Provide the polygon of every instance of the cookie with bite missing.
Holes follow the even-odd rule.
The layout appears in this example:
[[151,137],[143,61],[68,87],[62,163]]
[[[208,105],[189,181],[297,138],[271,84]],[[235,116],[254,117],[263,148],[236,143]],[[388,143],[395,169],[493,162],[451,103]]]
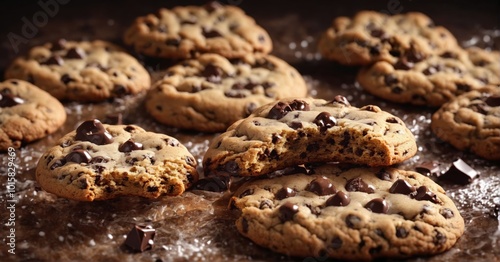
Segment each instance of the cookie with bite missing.
[[25,81],[16,79],[9,79],[0,83],[0,151],[6,151],[9,147],[18,148],[25,144],[29,143],[44,137],[58,130],[64,123],[67,116],[63,105],[56,99],[46,92],[35,86]]
[[26,56],[17,58],[7,69],[5,73],[6,78],[17,78],[31,82],[60,100],[65,100],[85,102],[96,102],[115,97],[119,97],[129,94],[136,94],[149,88],[151,79],[148,72],[135,58],[126,53],[119,47],[107,42],[98,40],[77,42],[62,39],[55,42],[33,47]]
[[230,58],[241,57],[249,53],[269,53],[272,48],[272,42],[267,32],[256,23],[254,19],[246,15],[244,11],[235,6],[224,5],[214,1],[202,6],[180,6],[169,9],[161,8],[157,13],[139,17],[133,22],[124,35],[124,42],[132,46],[139,53],[154,57],[176,59],[183,59],[194,58],[203,53],[215,53]]
[[390,15],[373,11],[361,11],[351,18],[347,17],[338,17],[333,20],[332,24],[322,36],[319,42],[319,49],[323,57],[330,60],[334,60],[345,65],[368,65],[380,61],[394,62],[401,57],[406,57],[418,54],[425,58],[429,55],[440,53],[444,50],[455,49],[459,48],[457,41],[453,35],[444,27],[436,26],[432,20],[424,14],[416,12],[411,12],[403,14]]
[[460,49],[448,50],[436,55],[431,55],[424,59],[422,55],[411,57],[401,57],[394,63],[381,61],[361,69],[357,76],[357,80],[364,89],[374,95],[393,102],[433,107],[438,107],[457,96],[466,92],[478,89],[489,84],[500,84],[500,52],[494,51],[488,51],[474,47],[464,50]]
[[156,198],[162,195],[176,196],[181,194],[199,178],[196,169],[196,160],[178,140],[167,135],[149,132],[135,125],[106,125],[95,119],[83,122],[75,131],[71,132],[60,139],[57,145],[47,150],[39,160],[36,170],[36,178],[43,189],[58,196],[81,201],[89,201],[110,199],[120,196],[139,196],[147,198]]
[[216,132],[225,131],[232,123],[247,116],[257,108],[268,103],[287,97],[305,97],[308,91],[306,84],[299,72],[282,60],[271,55],[249,54],[239,59],[228,59],[216,54],[204,54],[197,58],[185,61],[168,69],[165,76],[153,85],[146,98],[145,103],[147,111],[158,121],[164,124],[184,129],[208,132]]
[[243,184],[234,194],[231,200],[230,207],[241,211],[235,225],[241,234],[259,245],[289,256],[330,258],[353,260],[371,260],[377,258],[401,258],[419,255],[430,255],[440,253],[450,249],[464,232],[464,221],[452,200],[447,196],[442,188],[430,179],[415,172],[386,167],[378,168],[348,167],[344,168],[331,164],[313,167],[308,173],[299,172],[277,177],[259,179]]
[[486,159],[500,161],[500,86],[491,86],[469,92],[461,95],[445,104],[432,115],[431,129],[436,136],[452,145],[456,148],[462,151],[469,151]]
[[417,149],[415,139],[413,135],[401,119],[380,109],[374,105],[369,105],[358,108],[350,105],[346,98],[341,96],[337,96],[331,101],[309,98],[286,98],[261,107],[248,117],[238,121],[229,127],[227,131],[212,140],[203,160],[204,174],[217,175],[258,176],[291,166],[310,163],[325,162],[335,162],[352,163],[373,166],[386,166],[399,163],[413,156]]

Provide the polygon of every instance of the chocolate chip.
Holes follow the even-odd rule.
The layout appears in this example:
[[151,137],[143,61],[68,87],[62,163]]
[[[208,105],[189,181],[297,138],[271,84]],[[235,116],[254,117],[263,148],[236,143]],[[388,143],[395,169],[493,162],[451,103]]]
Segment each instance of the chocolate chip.
[[473,179],[475,179],[478,175],[477,171],[475,170],[471,167],[465,162],[461,159],[460,158],[456,160],[455,160],[447,171],[442,175],[437,178],[444,180],[447,180],[453,183],[463,185],[471,183]]
[[471,90],[471,87],[469,85],[460,83],[456,83],[456,86],[457,90],[458,90],[462,92],[467,92]]
[[276,192],[275,197],[276,199],[281,200],[286,198],[295,196],[297,192],[293,189],[289,187],[282,187],[281,189]]
[[408,62],[412,63],[416,63],[422,61],[425,57],[422,53],[418,51],[412,46],[407,52],[405,55],[407,59]]
[[202,31],[203,36],[207,38],[212,38],[221,37],[223,36],[220,32],[215,29],[209,29],[203,28]]
[[129,139],[119,146],[118,150],[121,152],[127,153],[136,150],[141,150],[143,149],[143,145],[141,143],[135,142],[131,139]]
[[202,73],[202,76],[206,78],[207,81],[214,83],[219,83],[222,81],[223,71],[221,68],[211,64],[207,64],[209,65],[206,65]]
[[438,65],[431,65],[422,72],[425,75],[432,75],[442,70],[442,66]]
[[345,219],[346,225],[350,228],[357,228],[361,222],[361,218],[355,215],[350,214],[348,215],[347,215]]
[[109,162],[109,159],[105,158],[101,156],[95,156],[97,157],[93,157],[90,161],[89,163],[93,164],[98,163],[105,163]]
[[63,74],[60,79],[60,81],[66,85],[70,82],[75,80],[73,79],[67,74]]
[[86,54],[84,50],[78,47],[76,47],[68,50],[66,54],[66,58],[75,59],[82,59],[86,57]]
[[370,34],[372,37],[381,38],[385,35],[385,31],[381,29],[376,28],[376,29],[371,30]]
[[382,170],[379,170],[376,174],[377,177],[382,180],[388,181],[392,181],[393,177],[392,173],[389,172],[384,169],[380,169]]
[[61,160],[57,160],[51,165],[50,170],[55,170],[53,169],[58,168],[66,164],[66,160],[64,159],[59,159]]
[[258,107],[255,103],[251,102],[249,103],[245,106],[245,112],[248,116],[249,115]]
[[317,125],[320,129],[321,132],[326,132],[327,129],[336,125],[338,123],[337,122],[336,118],[331,115],[327,112],[321,112],[313,121],[313,123]]
[[394,117],[390,117],[386,119],[386,122],[389,123],[397,124],[400,122]]
[[435,243],[437,245],[441,245],[445,243],[446,243],[447,238],[445,234],[442,233],[437,230],[435,230],[434,244]]
[[21,98],[13,95],[8,88],[6,88],[2,90],[0,94],[0,108],[10,107],[22,104],[24,104],[25,100]]
[[380,55],[381,51],[381,47],[377,45],[375,46],[373,46],[369,47],[369,51],[370,55],[376,56]]
[[349,205],[350,201],[351,201],[349,196],[342,191],[338,191],[335,195],[327,199],[325,205],[328,206],[345,206]]
[[397,86],[393,88],[392,88],[391,92],[395,94],[400,94],[404,91],[401,87]]
[[52,43],[51,46],[51,51],[57,51],[65,49],[65,47],[67,43],[68,42],[64,39],[59,39],[59,40]]
[[86,150],[78,149],[71,152],[67,155],[65,157],[65,162],[84,163],[88,163],[90,162],[92,158],[89,153]]
[[271,71],[275,70],[276,67],[275,64],[268,60],[264,58],[257,60],[254,66],[254,67],[258,68],[259,67],[267,69]]
[[395,49],[391,49],[389,52],[390,55],[394,57],[399,57],[401,56],[401,52],[399,50]]
[[246,94],[237,90],[227,90],[229,91],[225,91],[224,94],[226,97],[235,98],[245,98],[246,96]]
[[362,178],[358,177],[356,178],[355,178],[348,180],[345,186],[346,190],[352,192],[356,191],[361,192],[369,193],[370,194],[375,192],[373,186],[366,183]]
[[76,131],[76,135],[75,139],[82,141],[88,141],[98,145],[109,144],[113,142],[113,138],[110,133],[106,130],[100,121],[96,119],[90,120],[84,122],[78,127]]
[[224,164],[224,170],[231,174],[237,174],[239,170],[239,168],[238,164],[234,161],[228,161],[228,162]]
[[396,227],[396,236],[399,238],[406,238],[409,234],[409,233],[405,228],[401,227]]
[[445,218],[448,219],[454,217],[454,213],[451,209],[447,208],[444,208],[440,210],[440,214]]
[[443,58],[451,58],[455,59],[458,58],[458,55],[455,53],[448,51],[445,52],[440,55]]
[[265,82],[261,84],[264,89],[267,89],[272,87],[275,86],[275,83],[267,82]]
[[385,199],[379,198],[375,198],[368,202],[364,207],[374,213],[383,213],[383,214],[387,213],[389,207]]
[[112,93],[119,97],[122,96],[126,95],[128,92],[127,88],[124,86],[119,84],[115,84],[113,87]]
[[206,177],[197,181],[192,187],[195,189],[213,192],[223,192],[229,189],[230,181],[230,177],[228,176],[217,176],[215,177]]
[[285,203],[279,207],[278,212],[279,210],[279,218],[283,223],[287,221],[293,220],[294,215],[299,212],[298,207],[299,209],[298,205],[288,202]]
[[436,194],[431,191],[425,186],[420,186],[414,194],[413,198],[420,201],[430,201],[434,203],[439,203],[439,201],[436,195]]
[[155,234],[155,230],[150,226],[145,226],[135,225],[129,233],[128,233],[124,244],[132,250],[138,252],[143,252],[152,248],[154,241]]
[[397,179],[399,180],[396,180],[389,190],[390,193],[396,194],[400,194],[409,195],[415,192],[416,191],[415,187],[410,184],[406,181],[402,179]]
[[380,108],[377,107],[372,105],[367,105],[360,108],[362,110],[374,112],[379,112],[381,111]]
[[336,95],[333,100],[326,104],[328,104],[339,103],[344,105],[346,106],[350,106],[350,104],[346,97],[340,95]]
[[280,119],[282,118],[289,113],[289,112],[298,110],[299,111],[307,111],[310,109],[308,104],[304,101],[300,100],[293,100],[290,104],[282,102],[281,101],[274,105],[269,112],[267,118],[272,119]]
[[333,249],[340,249],[342,246],[343,242],[341,238],[337,237],[336,237],[334,238],[333,238],[330,245],[328,246],[331,247]]
[[394,75],[393,74],[389,74],[384,76],[384,81],[387,86],[392,86],[390,85],[397,84],[399,82],[398,78]]
[[500,95],[490,95],[485,101],[486,104],[491,107],[499,107],[500,105]]
[[313,180],[306,186],[305,190],[311,192],[315,193],[316,195],[321,196],[328,195],[336,193],[336,189],[331,180],[325,177],[318,177]]
[[208,3],[204,5],[205,10],[209,11],[207,12],[212,12],[218,9],[223,7],[224,6],[217,1],[211,1],[209,2]]
[[395,69],[398,70],[410,70],[414,65],[415,64],[409,61],[404,57],[402,57],[402,58],[398,60],[394,66]]
[[166,45],[178,47],[180,45],[181,41],[180,39],[176,38],[170,38],[165,41],[165,43]]
[[48,59],[41,63],[43,65],[57,65],[62,66],[64,64],[64,60],[58,55],[55,55],[48,58]]
[[289,124],[289,125],[292,129],[296,130],[302,128],[303,128],[303,124],[302,123],[297,121],[294,121]]
[[339,144],[344,147],[348,147],[348,146],[350,142],[351,136],[349,132],[347,131],[346,130],[343,134],[343,138],[340,142]]

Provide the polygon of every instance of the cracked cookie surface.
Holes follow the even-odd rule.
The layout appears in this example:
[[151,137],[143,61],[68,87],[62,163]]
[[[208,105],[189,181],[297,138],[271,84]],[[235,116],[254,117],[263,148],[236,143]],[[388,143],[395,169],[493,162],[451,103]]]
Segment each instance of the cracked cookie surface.
[[261,107],[248,117],[238,121],[231,125],[226,132],[213,139],[204,157],[203,164],[206,175],[226,174],[244,176],[257,176],[295,165],[319,162],[338,162],[362,164],[373,166],[386,166],[399,163],[413,156],[417,149],[414,136],[401,120],[393,115],[383,111],[377,106],[369,105],[358,108],[350,105],[346,98],[341,96],[337,96],[331,101],[309,98],[287,98]]
[[228,59],[216,54],[205,54],[195,59],[185,61],[178,65],[168,69],[165,77],[154,84],[146,98],[145,104],[148,111],[157,121],[178,128],[208,132],[217,132],[226,130],[232,123],[247,116],[258,107],[285,97],[305,97],[307,93],[307,86],[299,72],[282,60],[270,55],[249,54],[239,59]]
[[36,170],[36,178],[43,189],[58,196],[81,201],[89,201],[110,199],[120,196],[140,196],[148,198],[156,198],[162,195],[176,196],[181,194],[197,180],[196,161],[186,148],[174,138],[163,134],[148,132],[136,125],[109,125],[103,124],[98,120],[89,120],[82,123],[75,131],[71,132],[60,139],[57,145],[47,150],[39,160]]
[[373,65],[361,69],[357,76],[357,80],[364,89],[374,95],[393,102],[418,105],[423,105],[431,107],[438,107],[459,95],[466,92],[478,89],[486,85],[500,83],[500,52],[488,51],[473,47],[465,50],[458,49],[445,51],[437,55],[428,56],[425,60],[420,54],[411,58],[402,56],[393,64],[383,61],[377,62]]
[[491,86],[469,92],[459,96],[444,105],[432,115],[431,129],[439,138],[451,144],[456,148],[463,151],[470,151],[486,159],[493,160],[500,160],[500,86]]
[[17,58],[9,67],[5,74],[6,78],[17,78],[25,80],[38,86],[60,100],[65,100],[85,102],[98,102],[114,97],[119,97],[129,94],[136,94],[150,87],[150,76],[144,67],[133,57],[126,53],[119,47],[107,42],[98,40],[77,42],[61,39],[55,42],[33,47],[26,56]]
[[441,52],[442,50],[459,48],[457,42],[454,36],[444,27],[436,26],[432,20],[424,14],[416,12],[394,15],[392,16],[385,14],[372,11],[361,11],[351,18],[345,17],[339,17],[334,19],[331,26],[322,36],[319,43],[319,49],[322,55],[327,59],[334,60],[342,64],[349,65],[368,65],[378,61],[386,61],[392,63],[401,56],[405,56],[415,50],[420,54],[425,57],[432,54]]
[[240,57],[250,53],[269,53],[272,48],[272,42],[267,32],[261,27],[256,24],[254,19],[246,15],[240,8],[228,5],[224,6],[216,2],[212,2],[204,6],[181,6],[170,9],[161,9],[155,14],[149,14],[142,17],[138,17],[125,33],[124,40],[126,44],[132,45],[137,52],[153,57],[180,59],[194,58],[203,53],[215,53],[230,58]]
[[46,92],[31,84],[22,80],[14,79],[9,79],[0,83],[0,151],[5,151],[10,147],[18,148],[25,144],[47,136],[55,131],[64,124],[67,116],[63,105],[56,99]]
[[443,252],[452,247],[464,231],[464,221],[452,200],[447,196],[442,188],[430,179],[414,172],[389,168],[344,168],[331,164],[311,168],[308,173],[300,172],[282,176],[259,179],[243,184],[234,194],[229,207],[242,211],[235,224],[239,232],[259,245],[289,256],[330,258],[357,260],[369,260],[377,258],[399,258],[417,255],[429,255]]

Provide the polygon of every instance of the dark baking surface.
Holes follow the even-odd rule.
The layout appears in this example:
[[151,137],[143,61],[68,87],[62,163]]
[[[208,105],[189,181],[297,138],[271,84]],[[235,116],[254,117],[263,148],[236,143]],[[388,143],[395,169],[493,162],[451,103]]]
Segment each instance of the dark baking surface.
[[[235,215],[226,210],[227,194],[198,191],[188,192],[179,197],[163,197],[153,201],[139,198],[121,198],[104,202],[84,203],[58,198],[41,190],[35,180],[34,169],[41,154],[64,134],[74,129],[81,121],[91,118],[101,118],[110,113],[123,113],[125,123],[137,124],[150,131],[163,132],[176,137],[188,147],[200,163],[209,141],[214,135],[181,131],[158,124],[143,111],[143,95],[94,104],[65,103],[68,119],[63,128],[46,138],[16,150],[17,178],[16,189],[16,256],[7,252],[7,200],[7,154],[1,154],[0,179],[0,218],[1,225],[0,261],[249,261],[326,261],[321,258],[290,258],[256,246],[237,232],[234,225]],[[500,234],[499,217],[494,213],[495,205],[500,208],[500,163],[479,159],[471,154],[457,151],[434,136],[429,127],[432,110],[388,103],[366,93],[353,81],[357,68],[342,67],[332,62],[322,61],[316,52],[317,38],[329,25],[334,17],[341,15],[352,16],[356,11],[366,9],[389,12],[402,12],[419,11],[428,15],[438,24],[449,28],[463,45],[473,45],[500,50],[500,1],[442,1],[438,2],[400,1],[286,1],[228,0],[223,2],[239,5],[271,34],[274,45],[273,54],[286,60],[298,69],[306,79],[312,96],[329,99],[338,94],[344,95],[356,106],[375,104],[403,119],[416,137],[419,148],[417,155],[399,167],[411,170],[425,160],[439,160],[446,166],[459,156],[481,173],[480,177],[468,185],[462,186],[439,182],[455,202],[465,220],[466,226],[465,234],[452,249],[445,253],[430,257],[415,257],[408,261],[500,261]],[[0,71],[1,75],[13,58],[26,52],[32,46],[62,38],[78,40],[104,39],[122,45],[121,36],[136,16],[154,12],[160,7],[171,7],[177,4],[203,3],[203,1],[66,1],[44,22],[39,14],[40,26],[32,36],[23,35],[22,29],[25,19],[31,21],[43,8],[34,1],[30,3],[17,1],[2,2],[0,14]],[[123,247],[124,237],[136,223],[152,225],[157,231],[153,249],[142,253],[130,253]],[[156,80],[170,62],[140,57]],[[18,44],[16,52],[9,39],[13,33],[27,40]]]

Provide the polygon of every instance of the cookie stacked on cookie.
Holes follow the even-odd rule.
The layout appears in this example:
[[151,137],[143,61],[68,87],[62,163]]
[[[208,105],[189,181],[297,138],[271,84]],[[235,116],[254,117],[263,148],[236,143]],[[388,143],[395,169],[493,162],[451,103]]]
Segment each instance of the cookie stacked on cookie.
[[[241,211],[236,226],[240,233],[260,245],[290,256],[346,259],[373,259],[379,257],[404,257],[438,253],[450,248],[464,232],[464,222],[453,202],[446,196],[443,189],[431,180],[417,173],[388,167],[410,158],[416,153],[415,139],[402,120],[373,105],[358,108],[350,105],[345,97],[337,96],[332,100],[290,98],[271,103],[258,109],[247,118],[237,121],[224,133],[212,141],[204,157],[203,164],[206,176],[250,176],[256,178],[241,185],[232,196],[230,207]],[[373,166],[369,167],[349,166],[344,163]]]

